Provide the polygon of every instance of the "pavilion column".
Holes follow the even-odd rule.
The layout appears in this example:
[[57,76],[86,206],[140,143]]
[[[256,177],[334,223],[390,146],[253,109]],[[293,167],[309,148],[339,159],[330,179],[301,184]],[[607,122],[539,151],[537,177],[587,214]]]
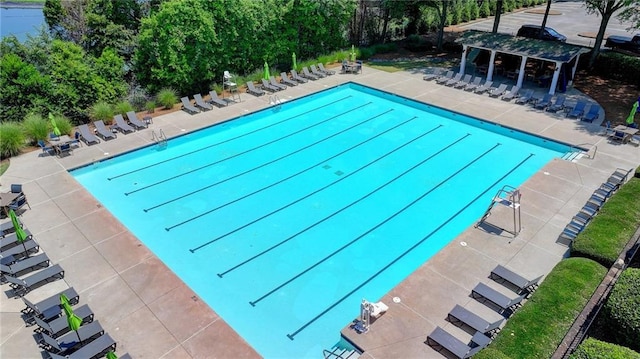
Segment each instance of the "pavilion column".
[[522,87],[523,81],[525,76],[525,72],[526,64],[528,58],[527,56],[523,56],[522,58],[520,67],[518,75],[517,84],[518,87]]
[[562,63],[557,61],[555,63],[555,68],[549,91],[549,94],[553,95],[555,92],[557,85],[559,77],[561,67]]
[[466,61],[466,56],[468,48],[468,46],[467,45],[463,45],[462,58],[461,56],[460,68],[459,73],[463,74],[465,73]]
[[492,78],[494,70],[494,64],[495,60],[496,52],[495,50],[491,50],[490,60],[489,61],[489,65],[487,73],[487,81],[492,81]]
[[581,53],[578,53],[577,57],[576,55],[576,60],[574,65],[572,68],[572,74],[571,79],[569,82],[568,86],[572,86],[573,84],[573,80],[575,77],[575,75],[579,61],[579,60]]

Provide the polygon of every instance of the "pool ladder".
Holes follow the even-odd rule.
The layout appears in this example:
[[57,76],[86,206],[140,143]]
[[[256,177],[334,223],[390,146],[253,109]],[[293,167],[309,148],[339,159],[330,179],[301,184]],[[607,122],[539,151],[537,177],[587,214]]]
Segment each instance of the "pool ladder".
[[597,145],[589,143],[581,143],[583,144],[573,145],[570,147],[570,151],[565,154],[562,158],[566,160],[571,161],[578,159],[583,156],[587,156],[588,158],[593,159],[596,157],[597,149]]
[[163,129],[159,129],[159,134],[156,134],[155,130],[152,131],[152,140],[162,149],[166,148],[167,146],[167,140],[166,136],[162,130]]
[[280,106],[282,102],[278,96],[278,95],[275,94],[269,97],[269,101],[270,105],[276,106]]

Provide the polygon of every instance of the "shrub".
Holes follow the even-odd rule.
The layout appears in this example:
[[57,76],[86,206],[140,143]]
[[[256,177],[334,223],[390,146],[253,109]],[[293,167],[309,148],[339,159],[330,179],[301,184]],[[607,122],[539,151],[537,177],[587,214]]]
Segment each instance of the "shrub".
[[134,88],[127,98],[127,100],[132,106],[134,111],[140,111],[146,108],[146,104],[149,98],[148,94],[143,89],[139,88]]
[[611,51],[604,51],[599,54],[596,61],[595,60],[593,71],[604,78],[610,78],[620,80],[630,84],[640,84],[640,57],[631,56]]
[[485,18],[491,15],[491,9],[489,3],[489,1],[483,1],[479,9],[479,17],[484,18]]
[[640,224],[640,202],[637,198],[640,191],[640,179],[633,177],[618,190],[602,207],[598,214],[591,222],[577,237],[573,242],[571,249],[571,256],[580,256],[593,259],[608,267],[614,263]]
[[623,345],[635,350],[640,350],[640,269],[632,268],[627,268],[620,276],[603,308],[602,315],[602,319],[605,333],[615,333],[615,338],[613,338],[617,344]]
[[0,138],[2,139],[0,142],[0,156],[2,159],[7,158],[18,155],[21,151],[24,146],[25,142],[25,136],[22,127],[18,123],[10,122],[0,123]]
[[55,121],[57,126],[61,133],[62,134],[70,135],[73,128],[73,125],[70,120],[66,117],[62,115],[58,115],[60,116],[54,116]]
[[547,276],[523,307],[513,315],[491,344],[491,348],[499,351],[513,358],[550,358],[555,350],[606,274],[606,268],[591,260],[584,258],[568,258],[558,263]]
[[155,112],[156,105],[155,101],[151,100],[145,103],[145,108],[149,114]]
[[24,133],[28,141],[32,144],[36,144],[38,140],[43,140],[47,139],[49,133],[49,129],[50,125],[48,121],[44,119],[40,114],[31,113],[26,116],[22,124]]
[[121,101],[114,106],[114,110],[115,114],[126,114],[126,112],[133,111],[134,109],[132,105],[127,101]]
[[113,115],[114,115],[112,106],[104,101],[96,102],[91,108],[90,113],[91,118],[95,121],[101,120],[108,124],[112,122]]
[[170,109],[178,102],[178,98],[176,93],[173,89],[167,88],[166,88],[159,91],[156,97],[157,102],[166,109]]
[[614,344],[601,341],[592,338],[588,338],[581,343],[575,351],[571,354],[570,359],[640,359],[640,354],[628,348]]

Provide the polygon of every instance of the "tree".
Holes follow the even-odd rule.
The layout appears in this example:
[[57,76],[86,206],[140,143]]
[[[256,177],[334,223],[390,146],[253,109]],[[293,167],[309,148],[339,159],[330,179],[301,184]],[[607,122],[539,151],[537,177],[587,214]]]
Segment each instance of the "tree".
[[436,10],[438,21],[438,27],[437,46],[438,50],[442,50],[444,35],[444,28],[447,22],[447,13],[448,9],[451,5],[451,0],[441,0],[443,1],[435,0],[430,1],[426,1],[425,5],[432,8]]
[[626,7],[618,16],[619,19],[630,22],[632,25],[626,30],[640,29],[640,1],[635,0],[630,2]]
[[85,12],[88,0],[60,1],[62,0],[46,0],[43,10],[44,16],[52,34],[57,38],[64,40],[71,41],[77,44],[81,44],[87,30],[87,26]]
[[499,25],[501,14],[503,10],[503,0],[497,0],[496,3],[496,9],[493,26],[492,33],[497,33]]
[[542,38],[542,35],[546,26],[547,21],[550,10],[550,8],[552,0],[547,0],[547,3],[544,15],[539,34],[539,38]]
[[589,66],[592,67],[599,53],[607,26],[611,18],[615,12],[621,9],[626,8],[630,9],[638,7],[640,3],[639,0],[586,0],[585,5],[588,13],[593,13],[598,12],[602,17],[600,25],[589,61]]
[[51,82],[48,77],[40,73],[34,65],[26,62],[15,53],[4,53],[0,59],[0,97],[2,100],[0,115],[0,121],[21,121],[29,112],[34,110],[40,114],[47,109],[47,99],[51,86]]

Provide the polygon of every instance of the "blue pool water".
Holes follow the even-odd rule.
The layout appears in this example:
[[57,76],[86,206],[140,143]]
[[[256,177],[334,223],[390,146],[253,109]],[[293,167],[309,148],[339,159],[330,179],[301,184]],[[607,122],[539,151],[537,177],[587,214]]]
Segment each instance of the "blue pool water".
[[339,331],[358,315],[361,298],[376,301],[478,219],[497,190],[505,185],[518,186],[549,161],[569,151],[567,146],[354,84],[347,84],[173,139],[164,150],[153,146],[74,170],[71,174],[265,358],[318,358],[339,339]]

